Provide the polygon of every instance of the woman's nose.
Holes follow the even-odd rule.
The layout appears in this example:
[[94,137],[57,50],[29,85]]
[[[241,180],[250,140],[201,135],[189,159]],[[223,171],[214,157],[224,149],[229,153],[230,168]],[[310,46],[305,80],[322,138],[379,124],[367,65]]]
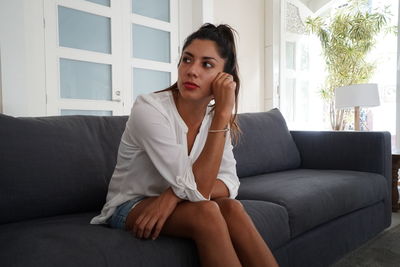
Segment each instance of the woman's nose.
[[194,63],[195,64],[191,64],[189,68],[188,67],[187,75],[192,76],[198,77],[199,67],[198,65]]

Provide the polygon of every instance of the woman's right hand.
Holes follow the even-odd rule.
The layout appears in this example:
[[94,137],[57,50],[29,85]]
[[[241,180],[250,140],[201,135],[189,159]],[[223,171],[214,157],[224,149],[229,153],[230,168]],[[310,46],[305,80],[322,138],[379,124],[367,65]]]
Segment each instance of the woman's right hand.
[[230,119],[235,102],[235,95],[236,83],[233,79],[233,75],[223,72],[219,72],[212,83],[212,92],[214,97],[215,103],[215,114],[224,116]]
[[170,187],[160,195],[161,196],[149,198],[142,201],[147,202],[142,210],[140,208],[140,213],[132,226],[129,227],[137,238],[143,238],[147,239],[149,238],[156,239],[159,235],[165,222],[172,213],[177,205],[181,200],[180,198],[176,197],[171,188]]

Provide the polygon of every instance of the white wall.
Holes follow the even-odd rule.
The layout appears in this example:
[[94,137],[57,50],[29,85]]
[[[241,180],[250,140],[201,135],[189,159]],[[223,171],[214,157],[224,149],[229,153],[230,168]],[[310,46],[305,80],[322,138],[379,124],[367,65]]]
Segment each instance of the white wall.
[[179,18],[179,42],[182,47],[185,40],[192,32],[196,30],[204,23],[208,22],[213,23],[214,9],[213,4],[214,0],[179,0],[179,9],[180,13]]
[[237,48],[239,67],[241,82],[241,90],[239,100],[239,112],[252,112],[263,111],[265,106],[264,95],[265,95],[264,88],[264,64],[265,60],[264,43],[265,30],[264,23],[264,0],[214,0],[214,24],[226,23],[236,29],[239,34]]
[[43,0],[32,1],[27,0],[0,1],[0,47],[1,61],[2,103],[3,113],[15,116],[41,116],[46,115],[45,88],[44,42],[43,13]]
[[180,50],[186,37],[192,32],[194,28],[194,24],[196,24],[198,19],[200,19],[194,16],[193,16],[192,12],[181,12],[184,10],[192,10],[193,8],[193,1],[191,0],[179,0],[179,41],[180,47],[179,52],[181,52]]

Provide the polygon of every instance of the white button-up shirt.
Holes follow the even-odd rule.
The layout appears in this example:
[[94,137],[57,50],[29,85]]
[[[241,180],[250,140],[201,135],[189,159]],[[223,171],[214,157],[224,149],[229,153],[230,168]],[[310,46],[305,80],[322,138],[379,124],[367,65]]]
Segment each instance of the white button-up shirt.
[[[206,141],[213,114],[208,107],[190,154],[188,153],[187,138],[188,127],[178,113],[171,90],[158,93],[138,96],[134,104],[119,146],[117,163],[111,179],[105,204],[100,214],[92,219],[91,223],[96,224],[106,223],[107,219],[112,216],[117,206],[129,200],[140,197],[160,196],[169,186],[179,198],[194,202],[208,200],[198,191],[193,172],[191,167],[202,151]],[[236,163],[232,150],[231,138],[228,131],[221,164],[217,177],[229,188],[230,198],[236,198],[240,182],[236,173]]]

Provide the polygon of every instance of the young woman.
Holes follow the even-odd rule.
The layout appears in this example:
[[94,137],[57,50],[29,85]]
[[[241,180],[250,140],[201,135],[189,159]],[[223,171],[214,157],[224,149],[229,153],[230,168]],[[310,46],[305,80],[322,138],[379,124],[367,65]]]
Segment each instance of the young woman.
[[277,266],[275,259],[239,201],[235,200],[239,185],[231,142],[231,132],[237,136],[238,130],[236,123],[237,101],[239,90],[239,79],[233,30],[228,25],[218,25],[206,24],[189,36],[185,42],[178,69],[178,81],[166,90],[138,97],[134,104],[120,143],[116,168],[110,182],[106,203],[100,215],[92,219],[92,223],[108,223],[111,227],[129,230],[138,238],[155,239],[161,234],[194,239],[197,246],[202,266]]

